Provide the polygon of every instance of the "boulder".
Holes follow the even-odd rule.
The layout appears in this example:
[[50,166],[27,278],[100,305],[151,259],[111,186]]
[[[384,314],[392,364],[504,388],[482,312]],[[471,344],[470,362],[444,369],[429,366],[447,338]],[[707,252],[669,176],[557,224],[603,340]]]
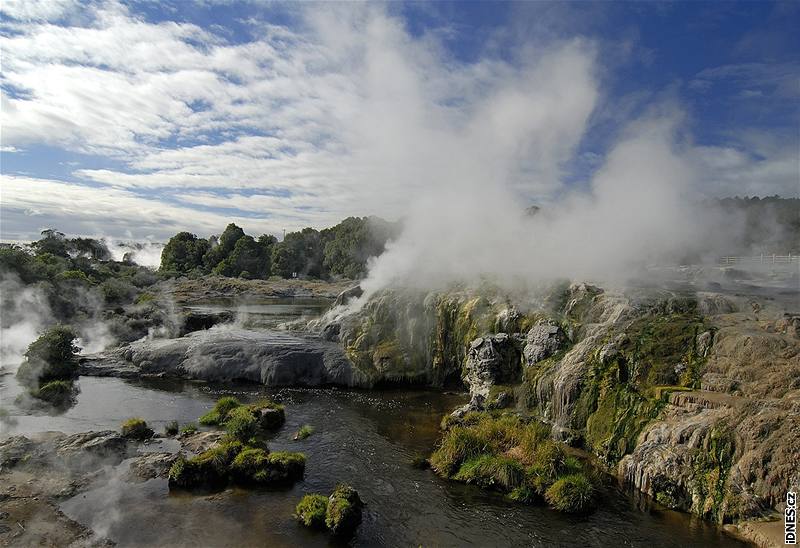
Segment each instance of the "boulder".
[[523,351],[523,355],[527,364],[531,365],[536,363],[551,356],[562,349],[567,340],[566,335],[561,328],[555,321],[541,321],[532,327],[528,333]]
[[331,533],[337,536],[344,537],[351,535],[360,524],[362,519],[362,510],[363,504],[356,490],[350,486],[345,484],[340,484],[335,489],[328,499],[328,505],[326,513],[326,524]]
[[488,395],[489,389],[493,384],[518,382],[521,375],[521,363],[518,349],[512,338],[507,333],[499,333],[477,338],[470,343],[464,368],[463,377],[473,395],[480,394],[485,399]]
[[359,284],[341,292],[336,298],[334,302],[334,307],[339,306],[344,306],[363,295],[363,291]]
[[273,430],[278,428],[284,424],[285,420],[285,413],[283,407],[259,407],[252,410],[260,428],[266,430]]
[[336,343],[309,336],[301,336],[280,331],[250,330],[233,327],[224,327],[191,333],[183,337],[172,339],[139,340],[124,347],[82,358],[80,369],[81,374],[99,376],[117,375],[124,376],[164,376],[222,382],[235,381],[249,381],[271,386],[316,386],[330,384],[350,387],[370,385],[369,380],[354,368],[341,348]]

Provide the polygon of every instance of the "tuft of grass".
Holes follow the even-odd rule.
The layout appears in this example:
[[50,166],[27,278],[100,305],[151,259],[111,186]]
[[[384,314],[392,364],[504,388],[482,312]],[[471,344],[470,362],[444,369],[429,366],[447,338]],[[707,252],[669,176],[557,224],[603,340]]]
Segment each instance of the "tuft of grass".
[[246,442],[255,436],[258,430],[258,423],[256,419],[248,408],[243,407],[237,407],[228,412],[224,425],[227,433],[234,438],[244,442]]
[[310,425],[304,425],[294,434],[294,440],[302,440],[308,438],[314,431],[314,427]]
[[229,413],[242,405],[237,398],[228,396],[219,399],[211,410],[199,418],[199,423],[202,425],[213,426],[213,425],[220,426],[226,421]]
[[523,486],[525,481],[525,471],[521,464],[512,458],[485,454],[465,462],[460,468],[453,479],[478,485],[485,488],[494,488],[507,493]]
[[123,423],[121,428],[122,436],[126,438],[138,440],[145,440],[151,438],[154,433],[147,425],[147,424],[142,418],[132,418],[127,420]]
[[592,509],[594,501],[594,488],[591,482],[584,474],[579,473],[565,476],[559,479],[549,487],[545,493],[545,499],[550,506],[557,510],[569,513],[584,513]]
[[196,424],[192,423],[186,423],[181,430],[181,434],[186,435],[192,434],[197,432],[198,428]]
[[295,509],[294,517],[305,526],[317,529],[324,529],[326,526],[326,515],[328,507],[328,497],[317,494],[309,494],[304,496],[297,505]]
[[466,427],[453,427],[447,432],[440,445],[431,456],[430,461],[431,467],[442,475],[449,477],[456,473],[464,462],[481,454],[487,450],[487,443],[478,433]]
[[428,459],[423,455],[419,454],[415,454],[411,460],[411,467],[422,470],[430,468],[430,463]]

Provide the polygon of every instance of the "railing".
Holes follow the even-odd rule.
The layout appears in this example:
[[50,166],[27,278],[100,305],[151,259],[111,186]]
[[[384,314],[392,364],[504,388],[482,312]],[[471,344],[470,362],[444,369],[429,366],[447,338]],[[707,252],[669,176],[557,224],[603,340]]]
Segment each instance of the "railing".
[[733,265],[737,264],[744,265],[790,265],[794,263],[800,264],[800,255],[793,254],[789,253],[788,255],[766,254],[762,254],[755,256],[744,257],[734,256],[725,256],[720,258],[720,264],[725,265]]

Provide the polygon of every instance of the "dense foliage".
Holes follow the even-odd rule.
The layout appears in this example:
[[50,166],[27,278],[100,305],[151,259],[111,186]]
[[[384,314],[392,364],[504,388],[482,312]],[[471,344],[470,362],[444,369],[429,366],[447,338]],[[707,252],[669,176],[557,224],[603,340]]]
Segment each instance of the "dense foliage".
[[158,281],[157,275],[149,269],[129,263],[110,260],[110,253],[104,241],[85,238],[68,239],[62,233],[49,229],[42,232],[42,238],[29,245],[0,245],[0,277],[7,285],[3,294],[1,311],[5,321],[14,321],[15,308],[19,308],[19,299],[23,297],[21,288],[12,285],[19,284],[29,287],[35,292],[36,304],[47,309],[41,313],[54,323],[59,322],[76,326],[96,317],[107,304],[114,307],[132,303],[144,289]]
[[25,354],[25,360],[17,371],[17,377],[21,384],[26,387],[28,395],[38,400],[57,406],[61,406],[69,404],[77,392],[74,381],[77,376],[77,361],[76,356],[79,349],[73,344],[76,336],[72,330],[63,326],[57,326],[46,331],[33,342],[29,346]]
[[373,217],[350,217],[333,227],[320,231],[310,228],[288,233],[280,243],[273,235],[263,235],[255,239],[233,223],[229,224],[219,237],[201,238],[183,231],[169,240],[162,253],[161,272],[167,276],[214,274],[232,277],[265,279],[271,275],[286,278],[298,277],[327,278],[334,277],[357,278],[365,276],[368,259],[381,254],[389,240],[397,235],[398,225]]
[[38,388],[39,386],[51,381],[73,379],[77,374],[77,364],[76,355],[79,349],[74,345],[75,333],[69,328],[62,326],[57,326],[48,330],[30,344],[25,354],[25,360],[20,366],[17,372],[18,379],[25,385]]

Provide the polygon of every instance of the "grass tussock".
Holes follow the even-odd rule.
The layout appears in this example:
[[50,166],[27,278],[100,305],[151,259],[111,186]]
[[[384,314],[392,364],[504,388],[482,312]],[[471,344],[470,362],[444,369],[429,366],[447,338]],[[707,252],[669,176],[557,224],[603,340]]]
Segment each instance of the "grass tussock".
[[576,458],[567,454],[563,446],[549,438],[549,428],[539,423],[526,421],[514,415],[493,415],[489,413],[470,413],[458,420],[448,420],[442,440],[429,460],[434,471],[443,477],[502,492],[515,501],[527,503],[544,500],[554,508],[566,512],[580,513],[590,511],[594,502],[594,485],[582,462]]

